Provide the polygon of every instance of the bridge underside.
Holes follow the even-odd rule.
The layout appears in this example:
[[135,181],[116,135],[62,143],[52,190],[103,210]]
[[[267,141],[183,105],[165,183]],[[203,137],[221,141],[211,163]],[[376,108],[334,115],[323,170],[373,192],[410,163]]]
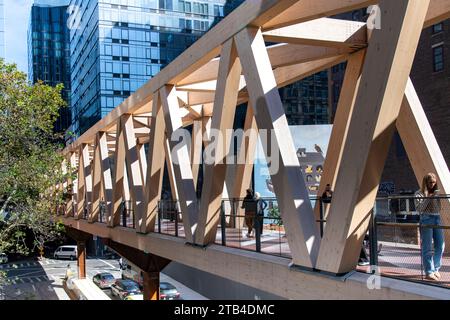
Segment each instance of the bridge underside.
[[210,245],[205,249],[186,244],[185,239],[153,233],[145,234],[136,234],[132,229],[120,227],[108,228],[104,224],[96,223],[92,224],[82,220],[76,220],[72,218],[63,218],[64,224],[91,234],[168,259],[196,269],[216,275],[288,299],[416,299],[450,299],[450,293],[448,289],[435,287],[383,277],[379,279],[374,278],[369,274],[354,272],[342,277],[334,277],[330,275],[290,267],[290,259],[261,254],[217,245]]
[[[322,274],[342,274],[354,270],[375,200],[384,165],[395,129],[399,132],[419,183],[426,173],[435,171],[444,193],[450,194],[450,174],[409,76],[422,29],[450,17],[450,0],[300,0],[249,0],[233,12],[140,89],[63,151],[65,159],[62,170],[76,175],[60,183],[54,191],[61,193],[71,189],[73,194],[61,210],[65,224],[159,256],[290,298],[411,298],[445,296],[443,291],[385,279],[382,290],[367,290],[367,275],[353,274],[343,281]],[[277,163],[278,169],[270,174],[285,228],[293,265],[322,273],[298,272],[288,267],[290,261],[213,245],[220,218],[222,197],[241,198],[250,184],[257,136],[250,134],[241,143],[238,156],[244,163],[232,164],[227,162],[231,139],[225,133],[233,128],[236,106],[246,102],[249,106],[244,130],[266,133],[271,143],[263,146],[265,154]],[[316,223],[320,209],[311,205],[278,90],[281,87],[346,61],[347,68],[319,189],[320,195],[328,182],[334,191],[333,201],[325,214],[327,222],[322,238]],[[186,240],[162,236],[154,233],[165,163],[168,169],[173,197],[180,203]],[[367,24],[326,17],[375,4]],[[215,147],[212,161],[203,164],[203,182],[201,200],[196,197],[202,147]],[[131,201],[134,214],[134,229],[120,228],[121,202]],[[103,203],[107,227],[98,223]],[[222,144],[213,139],[214,133],[222,133]],[[181,129],[192,126],[192,137]],[[449,217],[443,217],[445,223],[450,225]]]

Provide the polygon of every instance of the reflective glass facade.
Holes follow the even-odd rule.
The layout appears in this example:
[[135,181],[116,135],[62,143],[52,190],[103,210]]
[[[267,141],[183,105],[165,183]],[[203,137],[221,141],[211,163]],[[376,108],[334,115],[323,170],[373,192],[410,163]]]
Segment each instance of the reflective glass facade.
[[[70,95],[71,90],[70,81],[70,57],[69,30],[67,26],[68,15],[67,10],[67,6],[51,6],[42,1],[40,2],[36,1],[31,10],[30,19],[30,23],[28,31],[28,67],[29,79],[34,83],[40,80],[49,85],[54,86],[60,83],[64,85],[62,96],[70,107]],[[71,124],[71,115],[70,108],[68,107],[60,109],[60,116],[55,125],[55,132],[63,132],[68,129]]]
[[305,125],[326,124],[330,124],[329,95],[329,83],[328,79],[329,73],[328,71],[324,71],[282,88],[279,91],[289,125]]
[[71,101],[73,121],[72,130],[79,136],[118,105],[174,59],[209,29],[216,16],[223,16],[225,0],[209,1],[153,0],[72,0],[70,4],[72,9],[71,14],[75,22],[71,30],[70,42],[71,46],[71,72],[72,88]]

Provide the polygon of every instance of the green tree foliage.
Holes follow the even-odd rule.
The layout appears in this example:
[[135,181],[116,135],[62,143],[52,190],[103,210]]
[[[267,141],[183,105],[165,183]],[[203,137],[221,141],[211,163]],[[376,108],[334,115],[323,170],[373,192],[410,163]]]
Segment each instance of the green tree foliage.
[[282,226],[283,224],[280,213],[279,207],[275,205],[271,208],[269,208],[268,213],[268,218],[273,219],[275,225]]
[[[58,142],[62,138],[53,133],[54,123],[58,116],[60,107],[65,107],[65,103],[61,96],[62,85],[52,87],[45,85],[41,82],[31,86],[25,74],[17,70],[16,65],[6,63],[0,59],[0,252],[17,252],[25,254],[56,238],[63,228],[52,215],[56,204],[60,201],[56,195],[49,192],[50,188],[63,179],[61,169],[62,158],[59,152],[62,146]],[[26,234],[32,234],[33,246],[27,245]]]

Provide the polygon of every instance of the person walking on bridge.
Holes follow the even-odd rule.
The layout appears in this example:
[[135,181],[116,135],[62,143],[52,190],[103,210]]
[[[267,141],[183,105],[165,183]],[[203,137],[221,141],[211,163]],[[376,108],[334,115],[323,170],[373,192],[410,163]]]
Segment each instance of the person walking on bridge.
[[253,227],[257,209],[257,203],[254,197],[253,190],[251,189],[247,189],[247,194],[243,201],[241,208],[245,209],[244,220],[245,220],[245,224],[247,227],[248,231],[246,235],[249,239],[252,235]]

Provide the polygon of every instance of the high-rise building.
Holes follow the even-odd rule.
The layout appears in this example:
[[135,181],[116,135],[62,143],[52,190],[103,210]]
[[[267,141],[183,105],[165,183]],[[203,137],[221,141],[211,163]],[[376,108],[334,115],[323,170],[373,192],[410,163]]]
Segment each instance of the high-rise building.
[[289,125],[310,125],[329,124],[331,119],[330,118],[331,113],[329,101],[329,71],[323,71],[309,77],[279,89],[281,98]]
[[55,132],[65,132],[71,124],[70,99],[70,53],[69,30],[67,23],[69,16],[67,12],[68,5],[70,0],[35,0],[32,6],[30,17],[30,22],[28,32],[28,78],[34,83],[40,80],[49,85],[54,86],[61,83],[64,85],[62,96],[69,106],[65,108],[61,108],[59,117],[55,125]]
[[[329,90],[329,71],[323,71],[297,82],[279,89],[279,91],[289,125],[301,125],[324,124],[329,124],[331,120],[331,108]],[[225,15],[230,13],[246,0],[227,0],[224,9]]]
[[71,48],[71,73],[72,91],[71,96],[72,118],[72,129],[76,135],[80,135],[116,107],[133,92],[143,85],[207,31],[217,16],[223,15],[225,0],[205,1],[158,0],[70,0],[71,28],[70,44]]
[[5,44],[4,25],[4,0],[0,0],[0,58],[4,58],[5,56]]

